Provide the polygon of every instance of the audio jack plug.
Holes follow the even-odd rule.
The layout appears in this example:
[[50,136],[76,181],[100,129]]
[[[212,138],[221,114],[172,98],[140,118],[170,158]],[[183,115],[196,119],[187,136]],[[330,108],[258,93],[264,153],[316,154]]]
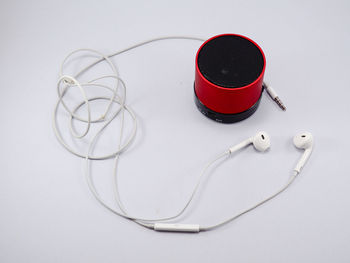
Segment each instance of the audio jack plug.
[[275,90],[270,86],[265,83],[264,82],[264,86],[266,90],[269,95],[283,111],[286,111],[286,107],[285,106],[281,100],[278,96]]

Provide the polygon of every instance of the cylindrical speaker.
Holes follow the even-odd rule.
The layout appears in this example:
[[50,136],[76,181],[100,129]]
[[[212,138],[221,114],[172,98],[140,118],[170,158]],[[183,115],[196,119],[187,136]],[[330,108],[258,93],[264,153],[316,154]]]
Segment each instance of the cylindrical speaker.
[[194,86],[195,96],[195,101],[198,108],[205,116],[218,122],[229,123],[240,121],[249,117],[256,111],[260,101],[263,89],[263,80],[266,62],[264,54],[261,48],[252,40],[244,36],[233,34],[223,34],[211,38],[203,43],[199,49],[196,56],[195,82]]

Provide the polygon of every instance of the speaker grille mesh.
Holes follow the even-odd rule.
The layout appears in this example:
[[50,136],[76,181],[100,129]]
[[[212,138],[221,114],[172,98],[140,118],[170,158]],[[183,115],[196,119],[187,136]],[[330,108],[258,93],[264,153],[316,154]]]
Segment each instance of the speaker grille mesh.
[[262,71],[264,66],[264,61],[263,56],[258,47],[248,40],[242,37],[233,35],[225,35],[213,39],[205,44],[200,51],[198,55],[198,66],[200,71],[206,79],[215,84],[227,88],[236,88],[245,86],[253,82],[258,78]]

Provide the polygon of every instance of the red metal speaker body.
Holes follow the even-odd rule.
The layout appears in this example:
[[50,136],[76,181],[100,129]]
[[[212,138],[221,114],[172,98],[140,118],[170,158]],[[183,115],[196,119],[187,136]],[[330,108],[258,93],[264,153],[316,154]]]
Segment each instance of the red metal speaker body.
[[[264,54],[261,48],[253,41],[247,37],[235,34],[223,34],[211,38],[204,42],[199,49],[196,56],[195,79],[195,90],[196,104],[202,113],[215,120],[221,122],[234,122],[239,121],[248,117],[255,112],[259,103],[263,89],[263,79],[265,70],[266,62]],[[212,114],[204,112],[203,107]]]

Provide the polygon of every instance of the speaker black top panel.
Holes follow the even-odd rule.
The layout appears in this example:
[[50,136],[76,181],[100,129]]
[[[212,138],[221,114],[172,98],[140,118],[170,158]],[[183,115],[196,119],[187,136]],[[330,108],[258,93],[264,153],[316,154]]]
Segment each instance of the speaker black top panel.
[[236,88],[248,85],[256,80],[262,72],[264,65],[264,59],[263,55],[257,46],[248,40],[242,37],[234,35],[224,35],[213,39],[206,43],[201,49],[198,55],[198,66],[200,71],[205,78],[216,85],[227,88]]

